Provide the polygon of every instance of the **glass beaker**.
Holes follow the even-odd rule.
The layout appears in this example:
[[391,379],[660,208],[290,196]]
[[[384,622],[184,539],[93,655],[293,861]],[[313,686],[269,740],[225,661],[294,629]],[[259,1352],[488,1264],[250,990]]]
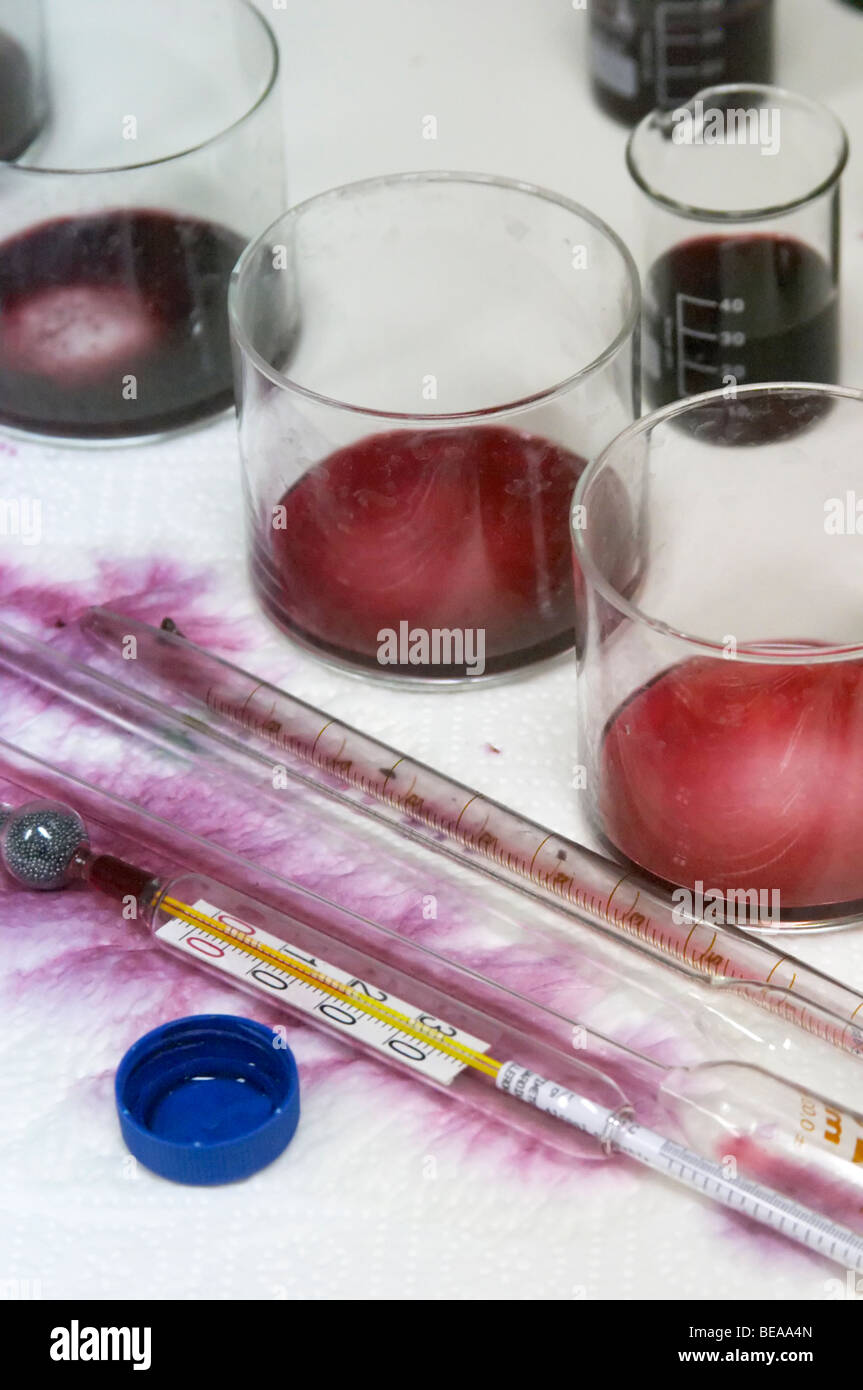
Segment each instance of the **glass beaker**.
[[573,646],[572,571],[567,519],[574,484],[589,457],[640,411],[636,345],[640,310],[637,272],[625,246],[600,220],[568,200],[523,183],[477,175],[433,172],[384,177],[330,191],[289,211],[248,248],[234,274],[230,320],[237,350],[237,392],[253,581],[265,610],[285,632],[320,656],[359,673],[436,684],[506,675]]
[[804,97],[773,87],[731,85],[708,88],[674,113],[653,112],[630,136],[627,152],[629,172],[649,202],[644,249],[643,388],[647,406],[656,407],[712,388],[775,380],[835,383],[839,373],[838,346],[840,178],[848,156],[848,139],[840,122],[827,108]]
[[56,440],[110,442],[158,436],[199,422],[230,407],[233,398],[227,295],[230,272],[247,240],[284,207],[281,128],[277,106],[278,49],[268,24],[246,0],[92,0],[73,6],[57,1],[46,8],[47,108],[36,137],[17,158],[0,164],[0,427]]
[[14,159],[20,155],[37,135],[45,115],[45,62],[43,0],[29,0],[25,5],[19,0],[0,0],[0,160]]
[[671,109],[690,99],[703,85],[736,82],[769,83],[773,75],[773,0],[590,0],[589,59],[592,88],[599,106],[612,117],[631,124],[655,108]]
[[863,906],[863,516],[860,468],[863,391],[802,384],[769,384],[703,394],[644,417],[621,434],[585,472],[576,490],[572,516],[576,562],[582,573],[578,620],[580,757],[592,821],[611,849],[667,883],[749,904],[756,893],[765,920],[828,921]]

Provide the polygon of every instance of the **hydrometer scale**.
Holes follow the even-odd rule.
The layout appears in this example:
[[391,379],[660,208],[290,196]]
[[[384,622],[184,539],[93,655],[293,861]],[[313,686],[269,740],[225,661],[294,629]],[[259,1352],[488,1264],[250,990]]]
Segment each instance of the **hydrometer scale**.
[[198,751],[238,771],[274,766],[273,750],[289,772],[408,836],[545,901],[608,934],[637,945],[687,975],[744,996],[852,1054],[863,1056],[863,995],[739,927],[692,916],[675,907],[671,893],[630,869],[566,838],[212,654],[177,634],[99,608],[89,610],[80,623],[84,633],[130,668],[145,672],[223,728],[230,725],[246,736],[241,743],[219,733],[217,742]]

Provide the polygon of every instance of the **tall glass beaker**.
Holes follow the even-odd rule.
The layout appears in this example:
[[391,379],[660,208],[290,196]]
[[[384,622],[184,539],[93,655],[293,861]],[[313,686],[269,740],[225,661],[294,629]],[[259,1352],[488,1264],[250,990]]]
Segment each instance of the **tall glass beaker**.
[[653,112],[632,132],[626,153],[630,173],[649,203],[644,246],[644,391],[646,403],[654,408],[708,389],[776,380],[838,382],[838,319],[840,178],[848,156],[848,139],[840,122],[824,105],[775,87],[728,85],[708,88],[673,113]]
[[733,82],[770,82],[773,75],[773,0],[592,0],[590,9],[589,62],[594,99],[608,115],[631,124],[655,107],[670,109],[687,100],[706,83]]

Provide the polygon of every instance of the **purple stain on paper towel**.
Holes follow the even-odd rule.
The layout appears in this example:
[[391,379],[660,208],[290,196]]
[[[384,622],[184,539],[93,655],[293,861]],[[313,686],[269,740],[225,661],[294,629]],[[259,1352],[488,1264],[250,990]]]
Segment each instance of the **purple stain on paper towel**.
[[[38,997],[39,1016],[49,1024],[74,1017],[74,1028],[93,1040],[93,1088],[102,1088],[106,1071],[140,1034],[174,1017],[205,1011],[247,1012],[273,1026],[283,1027],[298,1055],[305,1088],[338,1107],[343,1088],[362,1090],[365,1104],[393,1114],[427,1151],[431,1142],[461,1156],[502,1164],[527,1178],[568,1185],[606,1164],[562,1155],[535,1140],[426,1090],[228,987],[157,950],[146,931],[119,919],[115,906],[81,889],[34,897],[2,881],[0,919],[6,995],[11,1008]],[[573,979],[571,952],[563,962],[547,944],[502,948],[487,936],[483,889],[430,869],[421,857],[392,860],[383,841],[361,831],[358,839],[332,826],[324,844],[316,802],[293,807],[290,835],[282,819],[261,817],[259,805],[233,788],[231,794],[202,794],[201,774],[187,768],[158,767],[134,751],[106,763],[104,730],[63,705],[51,712],[62,740],[60,761],[66,769],[275,870],[323,896],[443,952],[554,1009],[588,1020],[609,991],[609,981],[587,961]],[[91,579],[76,585],[35,584],[29,576],[0,566],[0,617],[84,661],[92,652],[72,624],[85,608],[96,602],[157,626],[169,612],[188,637],[224,655],[247,654],[246,664],[266,675],[285,674],[286,649],[266,650],[272,631],[243,607],[226,616],[215,576],[162,560],[102,564]],[[672,1064],[683,1060],[673,1027],[660,1020],[616,1032],[620,1041]],[[51,702],[44,693],[29,687],[3,703],[2,732],[9,738]],[[628,1096],[648,1123],[658,1118],[648,1089],[631,1076],[624,1079]],[[15,789],[10,800],[27,799]],[[422,908],[432,900],[431,918]]]
[[[184,569],[173,561],[152,558],[121,562],[99,560],[90,578],[75,584],[36,581],[31,570],[0,564],[0,617],[32,635],[54,640],[92,604],[113,608],[130,617],[158,626],[169,608],[182,613],[188,637],[201,644],[216,647],[223,653],[248,650],[261,626],[249,618],[245,607],[235,620],[223,616],[224,597],[219,594],[215,572],[202,569]],[[92,654],[92,648],[74,630],[59,644],[66,653],[83,659]]]

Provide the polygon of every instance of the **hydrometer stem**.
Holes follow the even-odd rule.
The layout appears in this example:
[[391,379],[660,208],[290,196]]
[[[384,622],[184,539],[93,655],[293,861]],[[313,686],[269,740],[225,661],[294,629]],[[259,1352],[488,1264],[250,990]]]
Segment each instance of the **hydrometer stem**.
[[678,911],[669,893],[638,874],[549,829],[217,657],[172,631],[162,631],[103,609],[91,609],[81,621],[84,633],[117,656],[134,640],[135,664],[169,688],[191,698],[195,707],[249,736],[241,743],[222,733],[201,752],[242,774],[256,764],[271,775],[260,786],[272,798],[273,749],[292,760],[291,775],[303,778],[296,764],[312,770],[314,784],[329,795],[427,845],[557,907],[601,931],[637,945],[686,974],[740,994],[850,1053],[863,1056],[863,995],[737,926],[707,921]]

